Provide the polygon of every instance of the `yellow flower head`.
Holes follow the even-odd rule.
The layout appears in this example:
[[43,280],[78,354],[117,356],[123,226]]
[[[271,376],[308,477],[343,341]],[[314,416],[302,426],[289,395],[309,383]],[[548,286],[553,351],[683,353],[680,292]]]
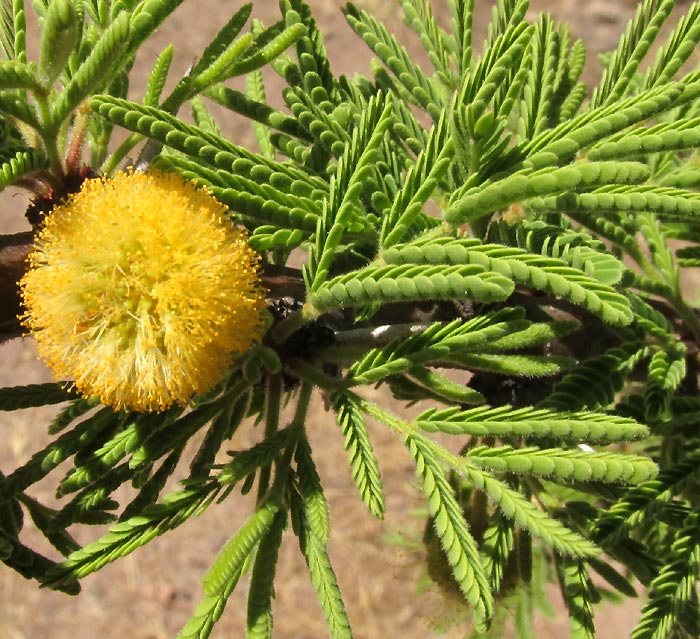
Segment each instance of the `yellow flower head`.
[[175,173],[128,173],[86,181],[81,190],[51,212],[38,236],[29,269],[20,284],[26,311],[22,321],[36,337],[39,352],[58,378],[72,378],[81,395],[98,397],[103,403],[117,409],[148,411],[163,410],[174,403],[185,404],[192,396],[211,389],[222,378],[234,354],[248,350],[261,333],[264,291],[259,280],[257,254],[247,245],[245,233],[232,226],[226,208],[205,191],[199,190]]

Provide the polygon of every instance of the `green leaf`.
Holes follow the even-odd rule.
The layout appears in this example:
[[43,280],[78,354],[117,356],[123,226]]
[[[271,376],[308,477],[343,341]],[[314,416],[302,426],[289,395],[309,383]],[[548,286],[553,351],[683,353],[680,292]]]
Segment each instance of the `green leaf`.
[[158,27],[163,21],[167,17],[184,1],[182,0],[142,0],[136,7],[130,16],[130,22],[128,26],[128,47],[126,52],[131,53],[135,53],[143,43]]
[[402,186],[394,197],[392,208],[383,218],[381,236],[382,247],[388,247],[406,238],[412,224],[446,173],[452,160],[453,153],[447,118],[443,115],[430,131],[426,145],[408,171]]
[[296,119],[264,103],[251,98],[240,92],[220,84],[205,91],[204,95],[219,104],[250,119],[269,127],[309,142],[311,136],[300,124]]
[[386,510],[386,502],[382,485],[379,466],[369,438],[366,424],[358,406],[351,395],[337,393],[331,398],[344,439],[344,448],[349,454],[352,477],[363,501],[372,515],[382,520]]
[[533,208],[541,211],[556,210],[570,214],[575,212],[594,213],[599,216],[602,211],[640,212],[645,211],[655,212],[662,220],[698,221],[700,217],[700,199],[695,192],[668,187],[643,189],[631,187],[615,189],[608,187],[589,193],[566,192],[557,196],[532,198],[527,204]]
[[556,35],[554,22],[551,17],[545,14],[540,16],[530,42],[530,51],[532,62],[532,66],[527,76],[527,82],[520,108],[520,116],[518,124],[518,132],[521,139],[530,139],[551,126],[552,116],[551,110],[556,84],[558,39]]
[[628,24],[627,31],[621,39],[604,72],[600,87],[595,91],[592,100],[593,107],[603,104],[610,104],[624,95],[639,66],[655,39],[661,27],[675,5],[674,0],[645,0],[639,3],[634,19]]
[[316,241],[310,252],[308,261],[304,268],[304,277],[310,290],[316,292],[327,280],[336,250],[340,244],[347,229],[351,215],[378,154],[378,148],[391,122],[391,101],[380,94],[370,101],[353,133],[352,139],[338,163],[336,174],[331,181],[330,193],[326,201],[323,215],[319,219],[316,231]]
[[509,446],[501,447],[482,446],[468,450],[466,458],[471,465],[495,471],[510,472],[549,476],[556,480],[591,481],[638,483],[654,477],[658,471],[657,465],[651,460],[641,457],[610,452],[602,452],[583,450],[568,450],[551,448],[541,449],[533,447],[515,449]]
[[658,476],[630,489],[605,511],[595,525],[592,532],[592,538],[602,543],[608,538],[623,538],[632,530],[657,517],[667,504],[672,504],[674,500],[696,482],[700,473],[700,452],[691,452],[681,460],[666,468],[662,469]]
[[164,48],[158,56],[149,76],[143,101],[145,105],[153,106],[157,106],[159,102],[167,77],[172,61],[175,47],[171,44]]
[[639,93],[632,97],[590,110],[585,111],[573,119],[562,123],[552,129],[543,132],[522,146],[521,151],[527,155],[524,165],[535,169],[552,164],[561,164],[573,160],[579,151],[626,128],[664,112],[678,105],[680,97],[690,90],[681,83],[673,82]]
[[262,537],[268,533],[276,515],[280,510],[280,505],[277,501],[270,499],[263,503],[248,519],[227,543],[221,551],[209,570],[203,578],[202,583],[205,594],[212,597],[216,597],[222,593],[235,575],[240,574],[245,563]]
[[9,148],[0,150],[0,191],[13,184],[25,177],[38,172],[48,167],[48,160],[44,154],[40,151],[35,149],[19,150]]
[[15,61],[0,61],[0,89],[29,89],[33,91],[42,91],[43,89],[36,74],[36,67],[32,64],[26,64]]
[[669,82],[696,48],[700,38],[700,7],[699,3],[694,3],[685,15],[680,18],[675,29],[669,34],[666,44],[658,50],[654,63],[646,70],[644,87],[648,88]]
[[562,587],[562,593],[568,610],[571,635],[572,639],[595,639],[594,614],[592,604],[598,597],[597,591],[590,579],[586,570],[584,562],[580,561],[566,561],[558,566]]
[[88,447],[95,441],[100,441],[101,432],[113,429],[118,422],[114,412],[109,408],[103,408],[94,414],[86,418],[70,431],[66,432],[43,449],[37,452],[23,465],[13,471],[2,482],[2,492],[6,494],[17,494],[22,492],[28,487],[42,479],[63,462],[83,448]]
[[677,532],[670,549],[672,553],[670,561],[663,566],[659,574],[652,582],[648,600],[642,610],[641,618],[631,635],[631,639],[663,639],[674,636],[676,632],[682,632],[678,612],[685,603],[694,601],[696,597],[696,586],[700,571],[700,529],[697,514],[690,517],[684,529]]
[[496,512],[492,518],[489,526],[485,532],[482,550],[484,568],[488,575],[492,590],[497,593],[499,592],[505,572],[508,568],[508,564],[514,545],[514,524],[512,520],[505,517],[500,512]]
[[423,491],[428,499],[428,507],[447,559],[452,568],[454,576],[461,590],[469,602],[475,608],[479,623],[487,626],[493,614],[493,595],[479,555],[476,543],[469,530],[460,507],[442,469],[433,455],[423,436],[416,434],[406,436],[406,444],[417,465],[417,473],[421,479]]
[[235,39],[240,33],[250,16],[254,4],[250,2],[241,6],[223,26],[206,48],[192,68],[188,75],[193,78],[197,78],[201,74],[207,71],[220,60],[223,60],[224,55],[230,48]]
[[210,635],[214,625],[223,613],[229,597],[237,585],[241,575],[241,571],[231,576],[224,588],[215,595],[205,595],[198,604],[192,616],[186,623],[178,635],[176,639],[207,639]]
[[267,534],[261,539],[253,567],[248,597],[247,618],[247,639],[269,639],[272,635],[272,602],[274,598],[274,579],[279,550],[287,520],[287,513],[281,509],[276,515]]
[[652,421],[667,415],[669,409],[672,396],[686,375],[686,359],[687,355],[685,346],[681,343],[674,343],[675,348],[660,349],[654,352],[650,360],[647,384],[644,395],[645,406],[648,418]]
[[561,168],[547,167],[531,173],[517,173],[481,187],[476,187],[451,202],[445,213],[445,220],[453,225],[457,225],[470,222],[516,203],[538,197],[544,200],[546,195],[568,193],[572,197],[579,197],[569,189],[603,185],[637,183],[646,180],[649,176],[649,169],[640,163],[628,162],[589,162],[575,164]]
[[449,35],[442,30],[434,16],[430,4],[427,0],[408,1],[402,0],[401,4],[405,15],[406,22],[418,35],[442,83],[449,87],[455,82],[451,62],[451,53]]
[[344,10],[345,16],[349,24],[355,31],[394,74],[414,103],[430,114],[434,120],[438,119],[443,102],[439,93],[421,69],[414,62],[404,47],[399,44],[383,25],[364,11],[360,11],[349,3]]
[[268,64],[306,34],[306,27],[300,23],[290,25],[270,41],[250,55],[240,60],[236,59],[230,70],[230,75],[242,75],[261,68]]
[[486,493],[499,507],[505,516],[514,519],[518,525],[528,530],[533,537],[538,537],[545,543],[564,555],[583,557],[599,554],[599,550],[594,543],[572,531],[556,520],[537,508],[532,502],[519,492],[494,477],[490,473],[479,470],[465,461],[459,465],[459,469],[476,487]]
[[295,459],[297,466],[298,490],[304,505],[305,515],[311,533],[324,545],[328,542],[330,526],[330,519],[327,502],[324,494],[322,485],[312,458],[311,449],[307,439],[303,437],[297,445],[295,452]]
[[470,352],[504,336],[522,330],[527,324],[518,312],[511,309],[506,309],[502,311],[481,316],[468,321],[455,320],[447,324],[435,323],[414,335],[406,338],[397,338],[384,347],[372,349],[350,367],[347,377],[352,383],[359,384],[374,383],[388,376],[431,363],[440,363],[463,351]]
[[430,369],[419,367],[412,367],[408,374],[410,378],[429,390],[442,401],[446,400],[463,404],[480,404],[484,403],[485,399],[481,393],[463,384],[457,383],[444,376]]
[[101,36],[93,48],[87,59],[80,65],[54,103],[51,112],[50,127],[57,128],[78,106],[92,92],[105,81],[109,79],[127,46],[129,33],[129,16],[125,13],[121,13]]
[[572,368],[576,361],[568,357],[547,355],[543,356],[535,355],[524,355],[464,353],[447,356],[446,361],[456,363],[467,369],[486,371],[503,375],[533,378],[555,376],[561,374],[564,370]]
[[405,301],[463,299],[467,298],[485,302],[505,301],[514,290],[513,281],[497,273],[492,273],[477,265],[456,266],[408,265],[373,266],[334,278],[318,287],[308,298],[308,302],[316,312],[322,312],[336,308],[360,306],[370,303],[387,303]]
[[77,47],[80,38],[82,27],[81,20],[75,7],[73,0],[52,0],[42,25],[39,58],[39,71],[46,80],[47,85],[51,85],[66,65],[71,54]]
[[556,409],[579,409],[587,408],[593,410],[608,407],[614,400],[617,393],[622,389],[628,376],[637,362],[646,355],[647,349],[636,342],[629,342],[607,350],[602,354],[588,359],[571,370],[563,379],[556,383],[551,394],[541,405],[545,407]]
[[312,584],[326,620],[331,639],[352,639],[353,635],[337,581],[335,573],[332,567],[325,543],[318,538],[310,527],[302,506],[297,502],[293,501],[293,513],[301,523],[296,531],[299,538],[300,549],[306,561],[311,578]]
[[[90,102],[91,108],[100,115],[113,123],[153,139],[194,158],[202,161],[212,167],[230,173],[233,177],[238,173],[248,173],[257,183],[273,179],[280,189],[286,184],[293,194],[296,188],[304,185],[307,192],[319,189],[321,193],[327,192],[327,185],[323,180],[287,163],[278,162],[248,151],[243,147],[236,145],[221,137],[185,123],[165,111],[106,95],[93,96]],[[241,165],[234,164],[238,160],[243,160]]]
[[676,120],[670,125],[665,126],[659,131],[659,127],[643,130],[627,131],[618,139],[607,140],[593,147],[587,154],[589,161],[600,161],[654,153],[683,150],[700,146],[700,126],[687,127],[695,121],[686,122],[682,120]]
[[11,411],[28,408],[61,403],[75,398],[74,393],[67,387],[65,383],[58,383],[51,382],[47,383],[0,388],[0,410]]
[[218,484],[209,482],[192,489],[187,489],[167,495],[161,503],[149,507],[140,515],[110,527],[108,532],[100,539],[71,554],[64,562],[46,573],[42,581],[51,588],[69,583],[98,570],[108,563],[128,554],[158,536],[178,526],[194,514],[202,510],[216,492]]
[[520,249],[494,244],[483,245],[472,239],[444,237],[418,240],[410,244],[396,246],[384,251],[381,257],[389,264],[469,264],[481,266],[491,273],[498,273],[518,283],[545,291],[556,296],[560,296],[599,315],[606,321],[613,324],[627,324],[633,319],[627,299],[610,287],[569,266],[564,262],[555,258],[532,254]]
[[512,436],[530,438],[550,438],[606,442],[645,437],[648,433],[647,427],[631,419],[602,413],[588,412],[568,412],[528,407],[514,409],[509,405],[499,407],[481,406],[465,410],[456,408],[440,409],[429,409],[417,417],[415,423],[418,428],[427,432],[444,432],[452,434],[466,434],[485,437],[501,437]]

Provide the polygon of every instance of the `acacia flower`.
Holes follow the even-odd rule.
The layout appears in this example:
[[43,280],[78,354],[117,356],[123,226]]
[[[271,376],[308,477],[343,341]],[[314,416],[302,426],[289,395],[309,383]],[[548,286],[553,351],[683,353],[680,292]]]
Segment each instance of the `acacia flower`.
[[245,232],[233,226],[225,206],[175,173],[129,172],[85,181],[81,190],[51,212],[37,237],[28,270],[20,284],[26,312],[21,321],[35,336],[39,353],[58,378],[71,379],[82,396],[99,398],[102,403],[119,410],[160,411],[175,403],[183,405],[194,395],[208,390],[221,380],[234,355],[246,351],[261,334],[264,292],[259,279],[257,254],[247,245]]

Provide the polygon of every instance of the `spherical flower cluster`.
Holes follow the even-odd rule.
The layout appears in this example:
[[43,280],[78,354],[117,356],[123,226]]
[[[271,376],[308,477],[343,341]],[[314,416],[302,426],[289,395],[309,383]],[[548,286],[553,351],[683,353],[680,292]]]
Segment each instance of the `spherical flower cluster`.
[[225,207],[204,190],[199,190],[175,173],[125,172],[109,178],[86,180],[81,190],[51,212],[38,235],[27,273],[20,283],[26,312],[22,320],[35,336],[40,354],[59,379],[71,379],[82,396],[99,398],[102,403],[119,410],[158,411],[177,403],[183,406],[192,396],[208,390],[221,380],[234,354],[244,352],[261,336],[265,293],[259,279],[257,254],[247,245],[245,233],[233,226]]

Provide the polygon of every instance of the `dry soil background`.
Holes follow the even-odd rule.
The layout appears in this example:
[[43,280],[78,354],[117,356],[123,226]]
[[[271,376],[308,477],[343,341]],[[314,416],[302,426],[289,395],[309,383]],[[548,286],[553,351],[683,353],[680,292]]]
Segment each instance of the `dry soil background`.
[[[0,636],[4,639],[164,639],[176,635],[202,595],[199,580],[220,548],[250,512],[250,501],[234,495],[222,504],[121,561],[84,580],[82,594],[76,599],[39,588],[0,566]],[[391,545],[385,534],[402,528],[409,540],[419,541],[423,519],[415,512],[424,506],[414,486],[412,464],[402,445],[378,427],[371,433],[378,448],[390,511],[384,523],[375,522],[364,510],[349,476],[340,434],[320,405],[311,417],[309,428],[331,510],[333,530],[330,549],[357,638],[399,637],[414,639],[435,637],[446,619],[458,619],[458,611],[434,589],[417,597],[418,581],[425,575],[424,558],[420,544]],[[135,98],[141,95],[143,80],[159,51],[170,41],[176,45],[176,59],[171,77],[177,78],[196,58],[220,25],[242,3],[218,0],[187,0],[143,49],[136,66]],[[315,639],[328,635],[294,540],[290,535],[283,547],[278,570],[274,636],[280,639]],[[532,14],[544,10],[570,22],[574,33],[596,51],[612,48],[635,8],[633,0],[532,1]],[[338,1],[308,0],[322,29],[335,73],[368,73],[371,54],[345,24]],[[0,471],[9,472],[47,442],[45,427],[53,413],[49,408],[1,415]],[[48,381],[51,377],[36,360],[30,339],[0,344],[0,386]],[[212,637],[243,637],[245,614],[245,582],[233,596]],[[600,639],[617,639],[627,635],[635,614],[635,605],[624,609],[605,607],[598,617]],[[413,52],[417,51],[416,40],[400,22],[398,2],[367,0],[358,3],[394,27]],[[20,195],[5,193],[0,204],[0,232],[14,232],[27,228],[22,216],[24,204]],[[555,619],[541,619],[539,638],[568,636],[565,619],[560,613]],[[224,116],[224,131],[239,141],[251,142],[252,136],[234,116]],[[254,15],[269,24],[277,17],[276,1],[255,0]],[[477,0],[477,28],[482,35],[493,3],[488,0]],[[230,448],[241,448],[260,435],[243,430]],[[78,538],[85,542],[98,536],[98,529],[79,531]],[[444,0],[433,2],[440,18],[448,17]],[[447,630],[446,637],[464,637],[464,625]],[[43,484],[33,494],[50,499],[51,487]],[[598,71],[592,55],[586,73],[592,75]],[[270,86],[267,93],[277,104],[276,87]],[[31,543],[41,543],[27,523]],[[550,591],[551,598],[556,605],[556,590]]]

